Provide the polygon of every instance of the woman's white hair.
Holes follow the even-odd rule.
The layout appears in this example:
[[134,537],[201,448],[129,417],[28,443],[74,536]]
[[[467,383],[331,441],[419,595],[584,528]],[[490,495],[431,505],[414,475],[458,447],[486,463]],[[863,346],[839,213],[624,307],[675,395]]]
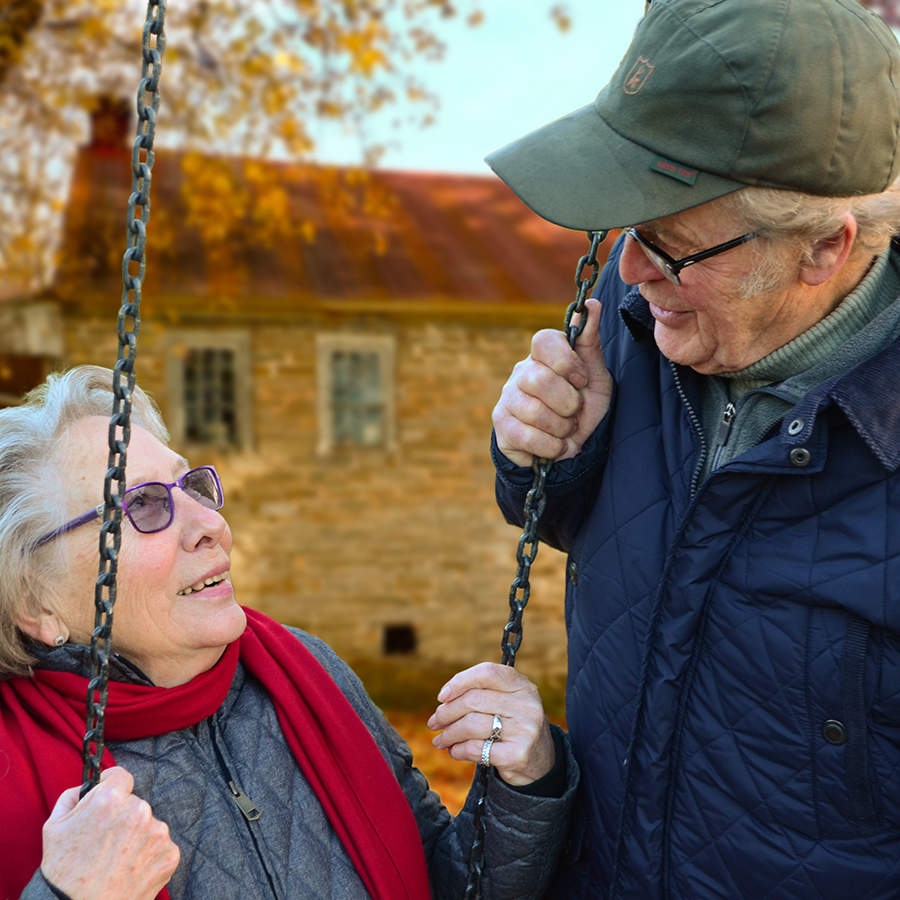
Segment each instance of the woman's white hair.
[[853,252],[854,258],[878,255],[886,250],[892,236],[900,232],[900,178],[881,193],[851,197],[835,198],[764,187],[747,187],[721,198],[722,210],[734,216],[740,229],[745,232],[757,231],[762,240],[751,243],[759,252],[761,263],[741,287],[740,294],[747,297],[775,289],[790,268],[811,259],[815,243],[835,236],[843,226],[845,213],[849,212],[857,222],[858,230]]
[[[20,406],[0,410],[0,680],[30,673],[34,660],[28,649],[29,639],[21,632],[17,624],[25,614],[37,615],[55,596],[55,587],[66,570],[65,541],[51,541],[40,547],[33,546],[40,537],[62,526],[70,515],[64,501],[66,490],[56,449],[65,432],[75,423],[92,416],[111,417],[113,400],[113,371],[99,367],[81,366],[63,373],[50,375],[44,383],[27,394]],[[132,395],[132,424],[142,427],[167,445],[169,436],[157,407],[144,391],[136,387]],[[98,496],[102,496],[102,483],[97,485]]]

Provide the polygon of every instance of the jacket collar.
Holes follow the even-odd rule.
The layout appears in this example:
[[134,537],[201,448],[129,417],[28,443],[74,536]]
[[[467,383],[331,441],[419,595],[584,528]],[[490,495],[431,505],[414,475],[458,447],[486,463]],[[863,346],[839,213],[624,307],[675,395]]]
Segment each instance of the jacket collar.
[[[59,648],[46,646],[37,642],[29,642],[28,650],[36,659],[36,668],[53,671],[67,672],[89,678],[92,669],[91,650],[89,646],[76,644],[66,644]],[[152,681],[135,665],[118,653],[112,653],[109,659],[109,679],[113,681],[152,686]]]
[[[865,443],[888,472],[893,472],[900,468],[900,340],[881,352],[837,377],[813,388],[798,405],[811,413],[810,419],[814,419],[817,412],[829,405],[829,398],[839,406]],[[620,302],[619,312],[625,324],[636,341],[644,341],[648,336],[652,340],[653,318],[647,302],[636,287],[625,292]]]

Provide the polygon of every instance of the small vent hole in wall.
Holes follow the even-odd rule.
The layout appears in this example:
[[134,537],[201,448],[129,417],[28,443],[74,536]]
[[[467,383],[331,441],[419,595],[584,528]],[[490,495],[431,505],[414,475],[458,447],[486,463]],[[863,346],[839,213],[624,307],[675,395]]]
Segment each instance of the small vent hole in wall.
[[417,644],[416,634],[412,625],[408,624],[385,625],[383,635],[383,649],[385,655],[413,654],[416,650]]

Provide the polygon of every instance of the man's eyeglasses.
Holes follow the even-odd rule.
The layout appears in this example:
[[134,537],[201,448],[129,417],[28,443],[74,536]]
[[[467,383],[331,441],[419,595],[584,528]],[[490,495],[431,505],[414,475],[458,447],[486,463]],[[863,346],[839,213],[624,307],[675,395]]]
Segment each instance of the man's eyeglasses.
[[727,242],[689,256],[676,260],[657,247],[634,228],[629,228],[626,233],[639,244],[649,259],[655,266],[668,280],[676,285],[682,284],[678,273],[684,268],[736,247],[757,237],[759,232],[752,232]]
[[[212,510],[218,510],[223,506],[224,500],[221,483],[214,466],[203,466],[191,470],[172,483],[151,482],[143,483],[127,490],[123,500],[123,510],[136,530],[142,533],[155,533],[168,528],[174,520],[174,506],[171,489],[177,487],[203,506]],[[103,515],[104,503],[71,520],[59,528],[41,537],[31,547],[36,548]]]

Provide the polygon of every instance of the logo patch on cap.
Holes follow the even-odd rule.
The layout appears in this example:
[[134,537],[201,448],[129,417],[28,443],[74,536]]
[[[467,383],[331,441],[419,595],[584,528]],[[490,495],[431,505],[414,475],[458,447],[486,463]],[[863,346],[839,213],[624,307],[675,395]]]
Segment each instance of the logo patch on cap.
[[625,79],[623,88],[626,94],[633,95],[639,92],[656,67],[651,65],[647,59],[640,57],[629,72]]
[[652,170],[676,179],[692,186],[697,181],[698,171],[696,168],[690,168],[679,163],[658,156],[653,159],[650,167]]

